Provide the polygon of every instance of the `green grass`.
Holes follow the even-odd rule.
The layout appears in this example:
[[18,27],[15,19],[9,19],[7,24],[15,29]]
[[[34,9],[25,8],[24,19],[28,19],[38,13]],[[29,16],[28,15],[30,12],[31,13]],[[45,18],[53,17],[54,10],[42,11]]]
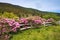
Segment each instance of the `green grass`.
[[45,27],[34,29],[27,29],[29,30],[22,31],[17,34],[13,34],[13,38],[10,39],[13,40],[60,40],[60,26],[48,26],[50,27]]

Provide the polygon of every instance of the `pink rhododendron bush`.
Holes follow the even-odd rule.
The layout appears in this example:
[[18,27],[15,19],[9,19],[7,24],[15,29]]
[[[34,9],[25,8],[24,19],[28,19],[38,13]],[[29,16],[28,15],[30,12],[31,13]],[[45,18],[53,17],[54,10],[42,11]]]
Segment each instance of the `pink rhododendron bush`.
[[[9,32],[17,32],[17,29],[20,28],[20,24],[14,20],[13,19],[9,19],[5,18],[4,19],[0,19],[0,37],[3,38],[4,38],[4,40],[10,39],[9,38]],[[3,40],[2,38],[1,40]]]
[[[51,25],[54,21],[55,20],[51,18],[49,19],[45,19],[38,16],[33,16],[31,17],[23,18],[19,18],[18,20],[6,18],[0,18],[0,40],[9,40],[10,36],[11,38],[11,33],[9,32],[13,32],[14,33],[23,28],[31,27],[31,28],[35,27],[40,27],[41,25],[45,25],[44,26],[48,23],[51,23]],[[40,26],[38,26],[38,25],[39,25]]]

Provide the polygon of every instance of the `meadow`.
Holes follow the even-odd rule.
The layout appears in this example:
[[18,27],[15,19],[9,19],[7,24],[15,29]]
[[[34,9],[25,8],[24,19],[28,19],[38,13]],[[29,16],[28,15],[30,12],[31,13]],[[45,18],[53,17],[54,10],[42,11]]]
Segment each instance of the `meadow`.
[[17,33],[19,34],[12,34],[13,36],[14,37],[10,39],[13,40],[60,40],[60,26],[49,26],[47,27],[43,27],[32,29],[25,30],[20,32]]

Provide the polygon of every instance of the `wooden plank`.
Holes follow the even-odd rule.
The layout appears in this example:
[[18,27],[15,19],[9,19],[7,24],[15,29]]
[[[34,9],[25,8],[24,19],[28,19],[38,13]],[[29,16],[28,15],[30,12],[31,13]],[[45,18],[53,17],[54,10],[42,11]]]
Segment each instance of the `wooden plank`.
[[20,28],[20,30],[24,30],[32,28],[33,27],[27,27],[23,28]]

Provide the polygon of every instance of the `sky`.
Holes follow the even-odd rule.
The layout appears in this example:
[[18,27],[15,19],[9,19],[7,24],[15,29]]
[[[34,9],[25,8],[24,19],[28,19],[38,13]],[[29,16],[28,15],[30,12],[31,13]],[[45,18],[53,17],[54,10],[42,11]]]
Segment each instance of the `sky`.
[[59,12],[60,14],[60,0],[0,0],[0,2],[9,3],[16,5],[23,6],[24,7],[37,9],[43,11],[48,11],[55,12]]

